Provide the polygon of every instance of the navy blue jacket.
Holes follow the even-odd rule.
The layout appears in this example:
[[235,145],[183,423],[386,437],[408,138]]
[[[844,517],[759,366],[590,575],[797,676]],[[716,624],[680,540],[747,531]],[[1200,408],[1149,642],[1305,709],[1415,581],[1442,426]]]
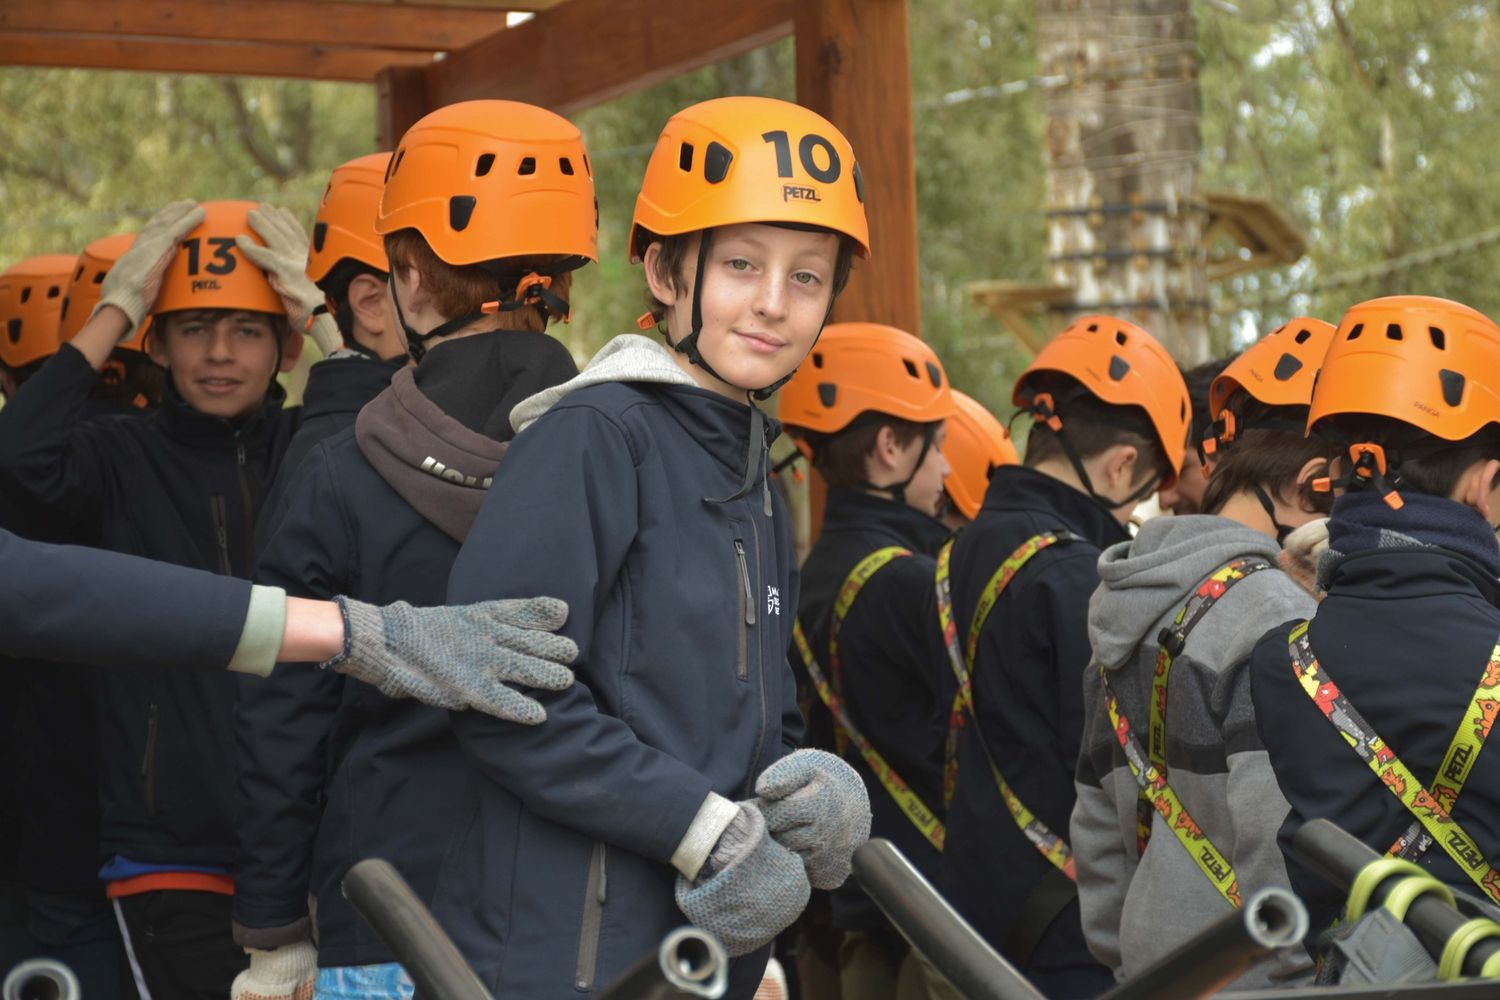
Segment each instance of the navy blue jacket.
[[[464,768],[445,711],[412,701],[388,699],[371,686],[336,673],[280,663],[269,679],[241,677],[236,726],[241,762],[236,822],[241,844],[234,910],[242,944],[279,944],[287,941],[255,936],[252,931],[301,925],[292,940],[306,937],[309,890],[318,897],[319,964],[329,968],[396,961],[344,898],[338,885],[352,863],[369,856],[391,860],[423,898],[430,894],[463,785]],[[449,571],[460,546],[404,502],[364,459],[351,428],[318,445],[286,487],[263,544],[255,581],[284,588],[293,596],[325,598],[344,594],[379,605],[402,599],[421,607],[443,604]]]
[[[108,663],[114,667],[148,670],[178,669],[221,670],[229,664],[243,632],[251,588],[248,581],[186,570],[166,564],[77,546],[59,546],[28,541],[0,528],[0,654],[33,659],[45,655],[66,663]],[[144,592],[160,598],[144,602],[137,599]]]
[[303,461],[319,443],[352,426],[360,409],[388,386],[392,375],[403,367],[407,360],[404,355],[393,361],[386,361],[361,353],[357,356],[327,359],[312,366],[304,389],[301,422],[290,442],[282,462],[281,471],[266,498],[257,532],[263,545],[269,518],[280,506],[280,498],[286,483],[297,471]]
[[[754,488],[742,499],[718,502],[739,490],[746,464],[750,415],[746,406],[692,386],[610,383],[575,390],[515,438],[454,568],[448,594],[451,603],[549,594],[567,600],[571,613],[564,631],[580,644],[576,686],[540,696],[548,720],[535,728],[509,724],[472,712],[455,714],[453,726],[474,767],[462,820],[440,876],[434,911],[494,995],[556,1000],[594,992],[616,979],[685,918],[675,904],[672,857],[710,791],[738,801],[752,796],[755,777],[796,745],[802,730],[788,660],[796,593],[786,507],[775,490],[772,511],[763,508],[764,452]],[[765,951],[735,962],[729,996],[750,998],[764,969]]]
[[[307,937],[307,892],[317,895],[318,961],[325,968],[395,962],[395,957],[341,894],[340,882],[353,863],[370,856],[389,860],[424,900],[432,894],[445,846],[458,820],[466,767],[445,711],[405,699],[391,700],[369,685],[331,672],[279,664],[270,680],[242,678],[236,725],[241,755],[237,824],[242,846],[235,900],[236,936],[245,946],[278,946]],[[256,572],[257,582],[282,587],[294,596],[323,597],[343,594],[378,605],[403,600],[418,606],[442,605],[459,544],[401,497],[364,455],[352,426],[318,445],[286,484],[278,509],[272,512]],[[515,396],[568,379],[577,370],[564,345],[544,334],[507,332],[450,342],[428,352],[415,374],[418,383],[440,383],[428,398],[446,414],[451,393],[490,404],[476,409],[509,412]],[[354,359],[338,359],[325,366],[362,365]],[[424,454],[418,450],[407,457],[415,467]],[[345,392],[356,389],[353,379],[343,380]]]
[[[894,560],[869,579],[850,609],[839,631],[842,696],[855,724],[926,806],[942,816],[942,772],[948,713],[955,685],[945,657],[934,597],[934,556],[949,533],[944,524],[908,505],[856,490],[830,490],[819,537],[803,565],[799,615],[820,666],[829,673],[828,640],[835,598],[854,565],[881,547],[900,546],[914,554]],[[865,781],[873,812],[871,835],[891,839],[930,881],[937,879],[940,854],[907,817],[851,744],[844,755]],[[851,879],[832,895],[833,925],[843,929],[870,929],[890,926],[878,909]],[[814,691],[808,699],[816,716],[829,715]],[[792,661],[801,678],[801,657],[793,650]]]
[[[161,409],[145,418],[82,420],[87,394],[97,377],[77,349],[65,344],[0,413],[0,478],[75,521],[96,526],[100,547],[234,576],[249,576],[254,526],[265,487],[273,477],[296,426],[298,410],[282,410],[283,391],[272,383],[264,407],[234,423],[192,411],[168,382]],[[98,698],[102,854],[155,863],[230,867],[236,844],[231,821],[235,771],[232,722],[236,682],[232,675],[167,671],[102,674]],[[138,589],[129,605],[136,612],[166,597]],[[107,667],[119,657],[111,655],[98,664]]]
[[[976,712],[990,753],[1015,793],[1053,832],[1065,838],[1075,798],[1073,778],[1084,728],[1083,684],[1091,656],[1086,620],[1089,598],[1098,584],[1097,561],[1102,548],[1129,537],[1109,510],[1085,494],[1049,476],[1024,466],[1006,466],[995,471],[978,516],[957,538],[951,563],[955,616],[962,637],[987,582],[1003,560],[1032,535],[1064,528],[1081,539],[1042,550],[1015,576],[985,622],[977,649],[972,681]],[[948,830],[940,886],[945,895],[993,946],[1002,947],[1026,901],[1051,866],[1013,823],[992,777],[975,727],[968,726],[960,739],[958,782],[948,813]],[[1084,942],[1076,899],[1066,907],[1033,953],[1027,967],[1035,970],[1095,966]]]
[[[1428,789],[1500,636],[1500,583],[1475,560],[1441,547],[1380,549],[1347,556],[1336,567],[1308,632],[1314,652],[1341,691]],[[1314,936],[1339,916],[1343,895],[1299,862],[1290,849],[1290,837],[1307,819],[1328,818],[1383,855],[1413,819],[1350,747],[1301,688],[1293,672],[1288,647],[1291,622],[1267,634],[1252,653],[1250,672],[1257,724],[1290,812],[1280,835],[1294,892],[1308,904]],[[1475,761],[1453,814],[1492,865],[1500,861],[1500,754],[1487,743]],[[1459,891],[1484,896],[1436,843],[1418,862],[1436,878]]]

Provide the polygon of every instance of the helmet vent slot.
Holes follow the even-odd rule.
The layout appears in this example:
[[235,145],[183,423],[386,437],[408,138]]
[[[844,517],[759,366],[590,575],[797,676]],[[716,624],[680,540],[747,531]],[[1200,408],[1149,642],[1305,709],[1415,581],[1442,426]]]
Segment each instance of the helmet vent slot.
[[60,296],[61,292],[60,286],[54,285],[48,287],[47,298],[50,299],[54,299]]
[[691,172],[693,163],[694,153],[694,148],[692,144],[687,142],[682,142],[679,151],[679,169],[684,172]]
[[820,401],[825,408],[833,408],[837,399],[837,384],[824,382],[818,384],[817,390]]
[[491,153],[485,153],[480,156],[476,162],[475,169],[475,177],[481,177],[486,176],[492,169],[495,159],[495,154]]
[[1395,323],[1389,323],[1386,328],[1386,338],[1390,340],[1399,341],[1403,339],[1403,334],[1400,325]]
[[22,321],[19,319],[10,319],[7,323],[7,334],[9,339],[12,344],[17,344],[21,341],[22,327]]
[[21,289],[19,300],[22,304],[26,303],[30,298],[32,290],[30,286],[26,286]]
[[1446,369],[1441,369],[1439,374],[1444,400],[1450,407],[1458,407],[1462,401],[1465,384],[1465,376],[1458,372]]
[[1088,332],[1098,332],[1100,326],[1096,323],[1091,323],[1087,328]]
[[101,285],[106,276],[106,272],[102,270],[95,272],[92,280],[94,284]]
[[536,159],[532,156],[526,156],[520,162],[517,172],[518,176],[527,176],[536,174]]
[[572,176],[576,173],[571,160],[567,157],[559,157],[559,167],[563,175],[568,176]]
[[942,388],[942,373],[938,366],[931,362],[926,362],[926,369],[929,381],[934,388]]
[[1127,343],[1127,336],[1125,332],[1116,330],[1115,337],[1116,342],[1121,346],[1125,346]]
[[857,161],[853,168],[853,177],[857,199],[862,205],[865,201],[865,192],[862,171]]
[[1429,327],[1429,336],[1434,347],[1439,350],[1445,350],[1445,334],[1442,329],[1435,327]]
[[915,379],[919,377],[918,371],[914,362],[909,359],[903,359],[903,364],[909,376]]
[[1283,353],[1275,366],[1273,374],[1278,381],[1287,381],[1303,368],[1303,363],[1296,357],[1289,353]]
[[1112,380],[1117,382],[1123,380],[1130,370],[1130,365],[1124,358],[1118,355],[1112,355],[1109,366],[1109,376]]
[[316,252],[322,252],[325,246],[328,229],[328,223],[323,221],[319,221],[315,223],[313,231],[313,247]]
[[391,164],[388,179],[397,173],[401,164],[404,159],[404,148],[397,151],[397,154]]
[[1294,340],[1298,345],[1305,343],[1312,335],[1310,330],[1303,328],[1295,335]]
[[821,369],[824,365],[824,359],[821,352],[814,352],[812,355],[812,361],[815,368]]
[[449,200],[449,216],[450,226],[459,233],[466,229],[469,224],[477,202],[476,197],[464,195],[466,196],[452,196]]
[[592,178],[591,163],[587,154],[583,154],[583,159],[586,175]]
[[73,279],[74,282],[81,280],[85,271],[85,267],[80,264],[75,273]]
[[1363,331],[1363,323],[1356,323],[1351,327],[1346,339],[1349,341],[1357,340],[1361,335]]
[[718,184],[726,179],[734,155],[725,147],[716,141],[710,143],[707,148],[704,159],[704,177],[709,184]]

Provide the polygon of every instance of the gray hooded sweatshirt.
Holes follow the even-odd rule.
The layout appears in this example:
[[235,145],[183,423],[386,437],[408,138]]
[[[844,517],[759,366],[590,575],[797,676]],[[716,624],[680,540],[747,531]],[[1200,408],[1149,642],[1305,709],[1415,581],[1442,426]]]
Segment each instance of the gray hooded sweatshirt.
[[[1088,621],[1093,660],[1084,681],[1086,728],[1076,777],[1077,801],[1070,823],[1083,925],[1090,951],[1121,978],[1130,978],[1232,909],[1159,815],[1153,814],[1152,834],[1144,855],[1138,855],[1136,832],[1137,786],[1109,721],[1098,670],[1107,670],[1122,711],[1144,744],[1149,726],[1149,702],[1160,631],[1170,624],[1198,584],[1215,570],[1240,557],[1259,556],[1276,566],[1279,549],[1273,538],[1223,517],[1197,515],[1149,520],[1134,540],[1109,547],[1098,560],[1101,583],[1091,599]],[[1272,627],[1314,614],[1315,600],[1275,567],[1244,578],[1226,592],[1192,630],[1170,673],[1165,743],[1169,782],[1189,813],[1234,866],[1243,900],[1264,886],[1289,886],[1276,837],[1288,810],[1255,726],[1246,662],[1256,642]],[[1252,969],[1232,985],[1241,989],[1288,985],[1312,977],[1309,957],[1299,945]]]

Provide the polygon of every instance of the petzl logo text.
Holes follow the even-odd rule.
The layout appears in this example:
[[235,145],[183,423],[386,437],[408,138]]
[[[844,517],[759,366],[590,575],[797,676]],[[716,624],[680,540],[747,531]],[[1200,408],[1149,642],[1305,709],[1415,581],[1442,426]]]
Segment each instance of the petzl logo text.
[[783,196],[784,202],[794,201],[822,202],[817,189],[809,187],[790,185],[783,185]]

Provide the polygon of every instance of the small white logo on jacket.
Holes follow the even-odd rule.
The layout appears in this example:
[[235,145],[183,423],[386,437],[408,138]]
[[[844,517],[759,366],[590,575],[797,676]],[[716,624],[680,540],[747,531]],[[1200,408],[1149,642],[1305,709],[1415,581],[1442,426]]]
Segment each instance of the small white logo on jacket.
[[459,485],[486,490],[490,488],[494,477],[488,476],[482,478],[464,474],[458,470],[449,467],[429,455],[421,464],[420,469],[437,477]]
[[780,616],[781,605],[779,591],[778,587],[767,586],[767,605],[766,614]]

